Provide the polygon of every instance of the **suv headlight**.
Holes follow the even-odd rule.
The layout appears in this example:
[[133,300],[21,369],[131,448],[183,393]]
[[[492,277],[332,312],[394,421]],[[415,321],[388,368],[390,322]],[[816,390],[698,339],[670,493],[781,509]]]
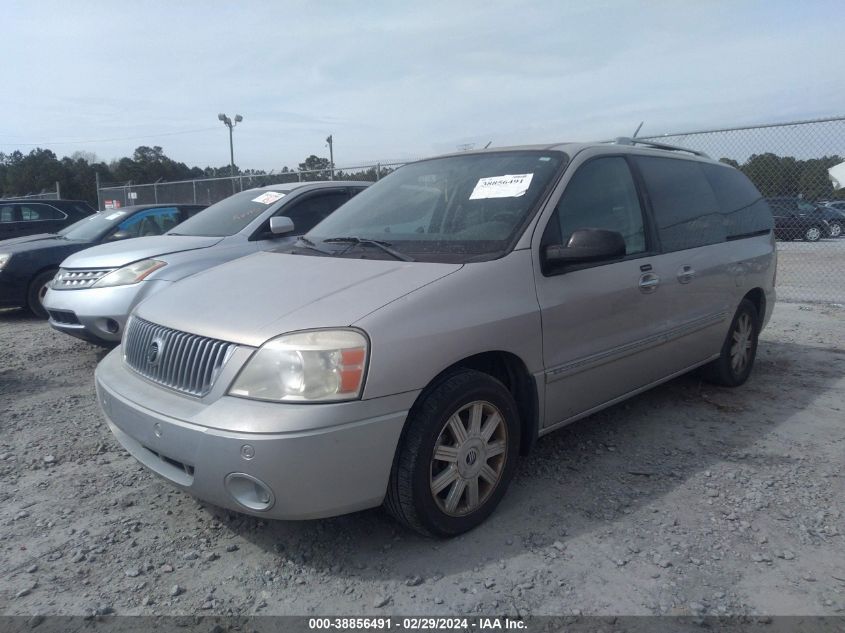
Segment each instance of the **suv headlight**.
[[92,288],[107,287],[135,284],[141,281],[153,272],[165,266],[167,262],[151,259],[147,259],[136,262],[115,270],[107,274],[91,286]]
[[361,331],[348,329],[306,331],[283,335],[268,341],[251,356],[234,381],[229,391],[230,395],[260,400],[288,402],[332,402],[356,399],[361,396],[365,376],[368,353],[368,341]]
[[0,271],[4,268],[11,258],[11,254],[5,253],[0,253]]

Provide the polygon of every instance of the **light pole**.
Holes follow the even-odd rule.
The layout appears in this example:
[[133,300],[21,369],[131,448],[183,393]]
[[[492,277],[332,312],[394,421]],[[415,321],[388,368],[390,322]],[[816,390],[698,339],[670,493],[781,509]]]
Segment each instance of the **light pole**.
[[333,136],[329,135],[326,139],[330,152],[330,180],[334,180],[334,171],[333,148]]
[[222,113],[218,114],[218,120],[228,127],[229,131],[230,151],[230,158],[231,172],[233,187],[234,189],[235,165],[233,151],[233,129],[237,124],[243,120],[242,116],[238,114],[235,115],[234,120],[230,119],[227,115]]

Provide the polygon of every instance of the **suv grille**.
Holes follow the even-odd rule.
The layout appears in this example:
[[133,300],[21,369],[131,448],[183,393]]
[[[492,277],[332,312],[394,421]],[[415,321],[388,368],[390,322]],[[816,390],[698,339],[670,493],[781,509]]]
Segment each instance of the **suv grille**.
[[51,288],[59,290],[78,289],[91,287],[104,276],[114,270],[114,268],[106,269],[60,269],[54,278]]
[[210,390],[218,374],[236,345],[231,343],[187,333],[157,325],[133,316],[127,327],[123,344],[125,361],[130,368],[151,381],[180,392],[199,397],[206,395]]

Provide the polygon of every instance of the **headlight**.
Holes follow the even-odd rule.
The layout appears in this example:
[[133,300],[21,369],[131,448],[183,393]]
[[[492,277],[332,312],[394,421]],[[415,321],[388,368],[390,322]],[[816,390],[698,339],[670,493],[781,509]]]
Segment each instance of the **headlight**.
[[11,258],[11,254],[5,253],[0,253],[0,271],[4,268]]
[[368,347],[367,339],[361,332],[349,329],[336,330],[314,330],[283,335],[269,341],[254,353],[232,384],[228,394],[252,399],[291,402],[321,402],[351,400],[360,397],[365,377]]
[[153,272],[166,265],[166,262],[152,259],[146,259],[131,264],[113,271],[104,276],[98,281],[91,286],[92,288],[103,287],[108,287],[133,284],[141,281]]

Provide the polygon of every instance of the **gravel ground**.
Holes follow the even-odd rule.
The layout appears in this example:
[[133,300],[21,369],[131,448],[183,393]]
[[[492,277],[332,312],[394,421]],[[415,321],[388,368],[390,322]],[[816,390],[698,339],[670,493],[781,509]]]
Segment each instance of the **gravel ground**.
[[756,369],[748,385],[736,390],[716,388],[686,376],[544,438],[524,462],[499,511],[481,528],[451,541],[426,540],[399,527],[376,509],[330,520],[297,523],[267,522],[202,504],[144,471],[111,437],[96,407],[91,373],[103,352],[17,313],[0,313],[0,612],[6,614],[236,614],[654,614],[842,614],[845,610],[845,490],[844,481],[845,307],[780,303],[760,345]]

